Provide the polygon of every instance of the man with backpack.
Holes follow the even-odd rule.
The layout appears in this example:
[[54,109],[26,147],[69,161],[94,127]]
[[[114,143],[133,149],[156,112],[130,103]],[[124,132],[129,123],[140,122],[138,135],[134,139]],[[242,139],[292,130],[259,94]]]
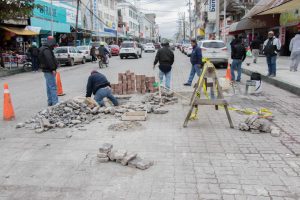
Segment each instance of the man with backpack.
[[39,48],[37,48],[37,46],[36,42],[32,42],[32,44],[28,51],[29,52],[32,64],[32,70],[35,72],[37,72],[39,68],[39,63],[38,58],[39,52]]
[[44,74],[44,75],[46,82],[47,93],[48,101],[48,106],[53,106],[57,104],[58,102],[57,90],[56,81],[56,72],[58,65],[58,63],[54,55],[53,50],[56,43],[55,39],[51,36],[50,35],[47,39],[47,43],[42,46],[39,50],[39,58],[40,66]]
[[[246,57],[246,50],[243,44],[242,43],[242,38],[237,38],[235,42],[231,47],[232,49],[231,54],[232,62],[231,67],[231,71],[232,81],[235,81],[240,82],[241,80],[241,75],[242,69],[241,71],[242,63]],[[236,69],[238,73],[237,79],[235,79],[235,77],[234,70]]]
[[268,76],[273,77],[277,76],[276,75],[276,66],[277,54],[279,53],[281,46],[279,39],[274,36],[274,32],[272,31],[271,30],[268,34],[268,39],[264,42],[263,47],[263,52],[266,56],[268,67]]

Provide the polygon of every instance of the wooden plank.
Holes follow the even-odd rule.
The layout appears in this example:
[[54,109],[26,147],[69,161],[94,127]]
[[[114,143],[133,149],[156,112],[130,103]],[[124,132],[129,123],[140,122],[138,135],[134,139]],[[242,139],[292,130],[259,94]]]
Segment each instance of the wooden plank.
[[223,99],[195,99],[193,106],[194,105],[228,105],[227,101]]
[[127,112],[123,114],[121,118],[123,122],[124,121],[145,121],[147,117],[147,112],[145,111],[136,111],[132,112]]

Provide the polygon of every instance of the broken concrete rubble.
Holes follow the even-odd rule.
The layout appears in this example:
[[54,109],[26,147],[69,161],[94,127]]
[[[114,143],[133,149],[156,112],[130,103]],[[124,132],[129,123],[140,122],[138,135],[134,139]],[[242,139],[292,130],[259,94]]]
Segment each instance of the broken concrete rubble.
[[139,169],[143,170],[147,169],[153,165],[154,164],[153,161],[147,161],[137,156],[137,153],[132,152],[128,152],[125,150],[113,150],[113,145],[108,143],[103,143],[99,149],[100,153],[97,154],[98,160],[100,163],[104,163],[110,161],[114,161],[123,165],[124,166],[128,165],[128,166]]
[[141,123],[134,121],[127,121],[129,122],[124,122],[113,124],[108,127],[108,130],[115,131],[119,131],[117,132],[123,131],[132,130],[138,127],[141,127],[142,125]]
[[272,124],[269,120],[262,118],[257,117],[259,116],[248,116],[250,117],[246,118],[245,122],[241,122],[239,125],[239,130],[246,131],[251,131],[251,133],[256,134],[263,133],[261,132],[269,133],[273,136],[276,137],[280,136],[280,129]]

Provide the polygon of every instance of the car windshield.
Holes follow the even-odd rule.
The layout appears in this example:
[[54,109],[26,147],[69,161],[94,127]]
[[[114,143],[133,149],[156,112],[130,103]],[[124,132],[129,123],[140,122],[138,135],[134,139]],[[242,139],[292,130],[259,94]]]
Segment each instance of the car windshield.
[[53,52],[58,53],[68,53],[68,52],[67,48],[57,48],[53,50],[55,51]]
[[146,46],[153,46],[153,44],[151,43],[147,43]]
[[110,48],[119,48],[119,46],[115,45],[110,45]]
[[122,43],[121,47],[124,48],[129,48],[134,47],[134,44],[132,43]]
[[203,42],[203,47],[206,48],[224,48],[225,46],[225,44],[221,42]]
[[88,47],[86,46],[85,46],[76,47],[80,50],[88,50]]

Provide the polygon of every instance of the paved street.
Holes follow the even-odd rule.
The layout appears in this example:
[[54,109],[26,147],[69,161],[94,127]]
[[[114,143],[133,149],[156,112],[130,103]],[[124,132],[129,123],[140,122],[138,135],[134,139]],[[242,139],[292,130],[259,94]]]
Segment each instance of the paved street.
[[[245,80],[249,78],[243,75],[242,85],[235,96],[231,92],[224,94],[233,107],[258,109],[262,107],[270,108],[275,117],[273,122],[283,130],[281,137],[273,137],[269,134],[253,134],[229,128],[224,110],[215,111],[212,106],[200,107],[199,120],[190,122],[187,128],[181,128],[189,107],[184,99],[177,104],[168,106],[169,113],[165,115],[150,115],[147,121],[142,122],[143,127],[135,131],[121,132],[108,131],[108,126],[117,121],[113,116],[103,117],[85,126],[86,131],[79,131],[74,128],[57,129],[40,134],[28,129],[15,129],[16,123],[24,121],[47,106],[44,79],[42,73],[24,73],[0,79],[0,84],[8,82],[17,119],[11,122],[0,121],[0,200],[28,199],[33,200],[60,199],[77,200],[192,200],[205,199],[242,200],[246,199],[261,200],[300,200],[300,125],[299,120],[300,106],[299,97],[290,93],[265,83],[263,85],[263,93],[259,95],[243,96]],[[98,146],[105,142],[111,143],[117,148],[136,152],[145,158],[154,161],[154,165],[145,171],[122,166],[115,163],[97,163]],[[85,94],[86,81],[91,70],[97,69],[97,64],[89,63],[72,67],[64,67],[60,69],[64,90],[67,95],[61,98],[61,101]],[[112,82],[116,82],[118,73],[130,70],[137,74],[156,75],[157,71],[152,70],[154,54],[145,52],[142,59],[127,59],[121,61],[119,57],[112,57],[109,69],[100,69]],[[176,49],[171,88],[189,97],[192,89],[183,86],[190,70],[189,59]],[[235,126],[248,116],[230,111]],[[218,69],[218,74],[224,77],[225,69]],[[0,104],[4,105],[1,97]]]

